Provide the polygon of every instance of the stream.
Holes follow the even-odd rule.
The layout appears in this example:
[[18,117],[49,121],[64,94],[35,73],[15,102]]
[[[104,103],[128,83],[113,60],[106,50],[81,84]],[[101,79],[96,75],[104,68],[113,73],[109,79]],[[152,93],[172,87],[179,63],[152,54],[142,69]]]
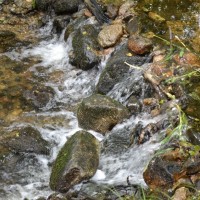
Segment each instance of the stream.
[[[84,98],[89,96],[95,92],[95,85],[97,84],[100,74],[105,67],[110,54],[103,56],[101,62],[98,66],[86,71],[81,70],[76,68],[69,63],[69,55],[72,49],[72,34],[65,43],[64,38],[64,32],[59,36],[52,33],[53,21],[50,19],[46,26],[41,28],[38,33],[38,38],[42,38],[40,42],[36,45],[31,45],[14,49],[10,52],[2,53],[0,55],[5,55],[15,61],[29,62],[33,60],[35,61],[28,70],[31,73],[36,77],[35,82],[42,80],[45,86],[53,88],[55,94],[45,107],[37,111],[25,112],[5,129],[8,130],[29,125],[37,129],[45,140],[49,142],[50,146],[50,155],[43,155],[29,154],[22,162],[18,171],[13,173],[0,172],[0,174],[3,180],[0,184],[0,200],[36,200],[43,197],[47,197],[53,193],[49,186],[49,180],[53,161],[55,160],[58,153],[69,137],[79,130],[80,130],[76,116],[76,106]],[[129,178],[130,183],[134,185],[140,185],[147,188],[143,178],[143,172],[148,163],[160,146],[160,135],[157,133],[148,141],[140,145],[135,145],[129,149],[126,142],[123,143],[123,139],[129,137],[132,128],[140,122],[144,127],[150,123],[157,123],[167,118],[166,113],[153,117],[146,112],[142,112],[137,115],[133,116],[114,127],[106,136],[94,131],[88,131],[92,134],[105,146],[105,150],[101,153],[99,166],[97,172],[89,181],[99,185],[127,185],[127,178]],[[133,86],[139,84],[142,86],[141,96],[145,95],[146,87],[142,72],[138,70],[137,72],[130,70],[130,77],[117,84],[107,95],[125,105],[127,104],[127,100],[133,91]],[[119,151],[112,150],[113,146],[106,145],[105,141],[113,140],[112,135],[114,135],[121,143],[118,148]],[[89,18],[86,23],[90,24],[95,22]],[[148,67],[148,64],[143,64],[143,68]],[[198,15],[198,23],[200,23],[199,17]],[[187,36],[187,28],[185,34]],[[121,95],[124,91],[125,95]]]
[[[55,99],[39,112],[24,113],[19,122],[12,124],[9,129],[26,125],[30,125],[39,130],[43,138],[51,143],[51,151],[50,156],[38,155],[34,158],[28,157],[24,164],[24,168],[17,172],[17,174],[4,174],[5,180],[9,180],[12,176],[14,183],[0,183],[1,188],[7,193],[5,194],[0,192],[0,199],[5,200],[12,200],[37,199],[44,196],[49,196],[52,192],[48,186],[51,169],[51,164],[55,159],[59,150],[70,136],[80,129],[78,125],[75,113],[65,108],[75,105],[83,98],[89,96],[94,91],[94,87],[98,79],[100,73],[104,67],[109,56],[105,56],[102,60],[101,64],[97,68],[87,71],[78,70],[69,64],[67,56],[71,48],[71,37],[65,44],[62,34],[59,38],[55,35],[52,39],[42,41],[36,46],[27,47],[22,49],[22,52],[13,51],[5,54],[11,58],[19,61],[32,56],[40,58],[40,63],[32,66],[29,70],[40,76],[43,75],[37,71],[37,66],[42,66],[46,74],[51,74],[58,71],[62,73],[62,78],[55,82],[50,80],[44,84],[51,87],[56,91]],[[127,177],[130,176],[131,183],[136,184],[146,185],[142,176],[142,172],[156,149],[160,146],[156,141],[156,136],[150,141],[138,147],[132,148],[122,155],[116,154],[104,154],[100,159],[100,164],[96,174],[91,180],[99,184],[110,184],[115,185],[126,184]],[[153,119],[143,112],[141,116],[133,117],[115,127],[111,132],[119,132],[126,129],[140,121],[145,125],[151,122],[155,122],[159,119]],[[120,100],[118,93],[118,86],[111,91],[110,96],[120,101],[125,101],[123,96]],[[48,26],[39,31],[41,35],[46,34],[50,31],[53,23],[49,23]],[[94,131],[89,131],[102,142],[105,137]],[[52,111],[52,106],[55,109],[57,103],[62,103],[62,108],[57,111]],[[133,82],[134,77],[125,85],[131,87],[131,81]],[[45,123],[39,122],[42,118]],[[130,162],[134,159],[134,164]],[[57,122],[60,118],[61,123]],[[134,78],[138,77],[137,73]],[[45,118],[50,119],[45,121]],[[17,180],[20,176],[20,181]]]

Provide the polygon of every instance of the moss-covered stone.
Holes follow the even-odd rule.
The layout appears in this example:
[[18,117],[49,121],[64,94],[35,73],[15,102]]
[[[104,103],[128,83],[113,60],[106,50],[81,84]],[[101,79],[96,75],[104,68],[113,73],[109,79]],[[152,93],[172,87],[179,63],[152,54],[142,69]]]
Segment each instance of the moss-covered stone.
[[127,109],[120,103],[106,96],[98,94],[95,94],[91,96],[84,99],[83,100],[79,106],[77,111],[77,115],[79,126],[83,128],[88,130],[90,129],[103,133],[105,133],[110,130],[118,123],[128,116],[129,114]]
[[60,151],[54,163],[50,179],[50,185],[51,189],[56,191],[65,192],[69,190],[73,186],[79,183],[84,180],[91,178],[95,173],[97,169],[99,162],[99,142],[94,136],[89,133],[85,131],[78,131],[67,141]]
[[99,51],[100,49],[99,45],[97,41],[98,32],[94,25],[84,25],[75,31],[74,36],[72,42],[73,52],[71,56],[70,54],[70,63],[76,67],[85,70],[87,70],[92,68],[100,63],[100,58],[97,53],[98,49]]
[[3,147],[19,153],[24,152],[28,153],[47,154],[49,153],[48,142],[43,139],[39,131],[29,126],[27,127],[21,128],[14,130],[9,133],[4,133],[4,134],[0,136],[0,145],[4,146]]

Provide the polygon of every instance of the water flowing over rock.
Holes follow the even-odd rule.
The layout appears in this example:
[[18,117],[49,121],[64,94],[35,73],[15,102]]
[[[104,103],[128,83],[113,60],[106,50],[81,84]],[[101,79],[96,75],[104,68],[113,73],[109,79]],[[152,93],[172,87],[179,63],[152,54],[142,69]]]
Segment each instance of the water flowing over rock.
[[44,154],[48,154],[49,152],[48,146],[48,142],[44,140],[41,136],[39,131],[29,126],[30,127],[26,127],[19,129],[14,130],[7,134],[3,135],[0,136],[0,145],[4,146],[4,147],[12,150],[12,151],[20,153],[20,152],[29,153]]
[[100,50],[99,43],[98,45],[97,38],[98,32],[94,25],[84,25],[77,30],[75,31],[74,36],[72,40],[72,44],[73,50],[72,54],[70,56],[70,60],[71,64],[78,68],[85,70],[91,69],[92,68],[98,64],[100,63],[100,58],[98,55],[97,51]]
[[144,56],[145,57],[140,56],[132,55],[127,46],[127,44],[125,44],[122,46],[117,50],[114,53],[110,58],[107,63],[105,68],[104,69],[101,74],[98,82],[96,88],[97,92],[101,94],[107,94],[115,85],[121,81],[127,76],[128,76],[130,68],[125,62],[126,62],[132,65],[140,66],[145,63],[148,59]]
[[50,179],[50,185],[51,189],[56,191],[65,192],[69,190],[74,185],[79,183],[84,180],[87,180],[92,177],[95,173],[97,169],[99,162],[99,142],[94,136],[89,133],[85,131],[78,131],[67,141],[60,151],[54,163]]
[[98,94],[95,94],[91,96],[84,99],[83,100],[79,106],[77,111],[77,115],[79,126],[83,128],[88,130],[90,129],[94,130],[98,132],[105,133],[110,130],[118,123],[129,116],[129,113],[127,109],[123,105],[109,97]]

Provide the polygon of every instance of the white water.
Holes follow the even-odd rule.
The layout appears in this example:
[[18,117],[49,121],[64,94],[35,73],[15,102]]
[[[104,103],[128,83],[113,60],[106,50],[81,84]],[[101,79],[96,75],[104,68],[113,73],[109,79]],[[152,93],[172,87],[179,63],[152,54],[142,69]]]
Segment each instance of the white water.
[[[24,123],[18,124],[13,124],[10,128],[29,124],[25,119],[28,118],[38,119],[48,117],[51,119],[58,118],[65,118],[60,124],[55,121],[40,125],[39,120],[34,120],[30,125],[36,127],[41,133],[44,139],[45,139],[51,143],[51,156],[38,155],[34,165],[30,163],[18,173],[23,177],[20,183],[8,184],[1,183],[0,186],[7,191],[6,196],[0,197],[1,200],[22,200],[25,198],[32,200],[42,197],[48,197],[52,192],[48,186],[51,168],[49,165],[54,161],[60,149],[69,137],[75,133],[79,128],[75,114],[64,108],[62,111],[55,112],[45,111],[38,113],[24,113]],[[37,66],[42,66],[46,69],[45,73],[50,73],[58,71],[63,71],[63,76],[58,82],[50,81],[46,82],[46,85],[53,87],[56,92],[56,96],[55,101],[64,103],[67,105],[75,104],[77,102],[93,93],[96,82],[102,69],[105,65],[105,61],[108,57],[103,58],[101,65],[97,68],[86,71],[82,71],[71,66],[68,61],[68,54],[71,49],[71,37],[66,44],[62,39],[57,39],[56,37],[50,40],[41,42],[38,46],[24,49],[22,53],[11,52],[8,56],[19,60],[26,57],[36,56],[40,58],[41,62],[31,67],[31,70],[37,73]],[[104,154],[100,159],[100,164],[96,175],[90,180],[102,184],[126,184],[126,180],[129,175],[131,183],[145,185],[144,181],[142,177],[142,172],[156,149],[158,148],[159,144],[155,142],[154,139],[148,142],[143,145],[128,149],[123,155],[114,155]],[[143,121],[144,125],[151,121],[154,122],[159,119],[148,118],[145,113],[145,117],[141,116],[137,118],[132,118],[115,127],[113,131],[121,130],[125,127],[135,124],[139,121]],[[102,135],[93,131],[90,132],[101,141],[105,138]],[[115,93],[117,96],[113,95],[116,99],[120,100],[120,96]],[[59,90],[61,86],[63,90]]]

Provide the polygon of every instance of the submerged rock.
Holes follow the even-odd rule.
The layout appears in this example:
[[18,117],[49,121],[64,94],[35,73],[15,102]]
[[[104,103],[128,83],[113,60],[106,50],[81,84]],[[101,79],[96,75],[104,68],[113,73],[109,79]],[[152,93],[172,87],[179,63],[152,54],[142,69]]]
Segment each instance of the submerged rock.
[[95,173],[97,169],[99,162],[99,143],[97,139],[89,133],[85,131],[78,131],[68,140],[60,151],[54,163],[50,179],[50,185],[51,189],[61,192],[67,192],[70,188],[84,180],[91,178]]
[[30,90],[28,90],[24,91],[23,96],[25,98],[26,102],[32,106],[36,109],[47,109],[51,107],[52,107],[53,102],[53,98],[55,94],[54,90],[50,87],[46,86],[39,85],[41,86],[35,86]]
[[11,150],[15,152],[22,153],[22,152],[27,153],[46,154],[48,154],[49,153],[48,142],[43,139],[39,131],[29,126],[30,127],[26,127],[19,129],[14,130],[9,133],[6,133],[0,136],[0,145]]
[[95,94],[91,96],[84,99],[83,100],[79,106],[77,111],[77,115],[79,126],[83,128],[88,130],[91,129],[98,132],[105,133],[110,130],[118,123],[129,116],[129,113],[127,109],[123,105],[107,96],[102,95],[98,94]]
[[92,68],[100,63],[100,58],[97,53],[98,50],[100,50],[100,47],[97,41],[97,38],[98,32],[94,25],[85,25],[76,30],[75,32],[72,41],[73,52],[70,56],[70,63],[76,67],[81,69],[83,70],[87,70]]
[[2,30],[0,32],[0,53],[2,53],[8,50],[10,48],[8,47],[13,47],[13,45],[15,45],[17,41],[16,38],[16,34],[10,31]]

